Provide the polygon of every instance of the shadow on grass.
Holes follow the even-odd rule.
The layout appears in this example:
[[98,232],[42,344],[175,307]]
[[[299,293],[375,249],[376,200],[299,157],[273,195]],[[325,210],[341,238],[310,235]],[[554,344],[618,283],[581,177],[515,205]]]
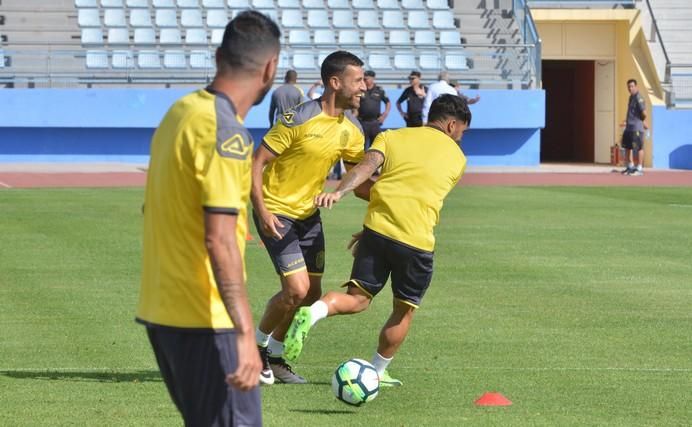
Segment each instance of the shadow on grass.
[[0,376],[4,376],[19,379],[44,380],[67,381],[80,381],[117,383],[122,382],[158,382],[162,381],[160,374],[158,370],[112,371],[105,371],[101,372],[95,371],[90,371],[82,372],[75,370],[55,370],[47,369],[45,370],[4,370],[0,371]]
[[356,412],[355,410],[337,410],[317,409],[290,409],[289,412],[296,412],[310,414],[322,414],[326,415],[339,414],[346,414],[350,415]]

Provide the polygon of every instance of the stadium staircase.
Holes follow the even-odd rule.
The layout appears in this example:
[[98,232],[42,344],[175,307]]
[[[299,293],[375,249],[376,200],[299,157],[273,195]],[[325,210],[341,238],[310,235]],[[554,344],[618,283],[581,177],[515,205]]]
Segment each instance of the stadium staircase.
[[289,68],[295,68],[303,81],[318,80],[321,60],[334,49],[348,49],[364,59],[366,67],[377,71],[380,84],[402,85],[409,70],[418,69],[431,79],[441,70],[447,70],[451,76],[478,87],[529,87],[532,83],[528,56],[512,9],[517,0],[490,0],[493,5],[485,5],[485,0],[456,0],[455,8],[446,0],[60,0],[48,2],[35,0],[0,0],[0,82],[16,87],[54,87],[71,86],[186,85],[209,81],[214,71],[213,51],[220,42],[226,22],[242,10],[254,8],[272,17],[281,26],[283,37],[278,78]]

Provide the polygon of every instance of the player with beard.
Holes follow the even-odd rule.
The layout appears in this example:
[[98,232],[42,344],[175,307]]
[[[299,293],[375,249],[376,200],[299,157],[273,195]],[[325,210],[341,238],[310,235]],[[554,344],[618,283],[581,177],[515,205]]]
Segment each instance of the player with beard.
[[[327,56],[321,67],[321,77],[325,88],[322,97],[301,104],[283,113],[264,138],[261,146],[255,151],[252,169],[252,187],[251,196],[254,222],[280,279],[281,289],[269,300],[256,332],[256,340],[264,364],[259,380],[264,384],[273,384],[275,380],[287,383],[307,383],[304,378],[294,373],[283,357],[283,340],[296,308],[314,303],[321,295],[321,277],[324,271],[325,249],[323,229],[319,211],[314,205],[314,198],[322,192],[329,169],[342,158],[347,167],[357,164],[363,157],[364,138],[361,126],[351,111],[358,108],[365,89],[363,63],[357,56],[345,51],[337,51]],[[367,200],[372,182],[368,181],[357,189],[356,195]]]

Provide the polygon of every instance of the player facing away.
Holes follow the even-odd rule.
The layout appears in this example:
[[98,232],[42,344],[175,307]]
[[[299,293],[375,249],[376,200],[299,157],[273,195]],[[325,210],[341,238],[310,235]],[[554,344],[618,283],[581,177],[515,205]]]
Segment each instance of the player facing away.
[[216,52],[217,72],[210,86],[180,98],[168,111],[153,136],[145,196],[143,234],[143,262],[137,321],[144,325],[161,373],[171,398],[188,426],[262,426],[262,419],[258,378],[262,365],[255,343],[253,322],[246,291],[244,258],[247,208],[251,187],[252,137],[242,122],[253,104],[260,103],[274,82],[280,46],[278,26],[264,15],[254,11],[241,13],[227,25],[221,45]]
[[[251,197],[253,205],[253,218],[259,234],[280,279],[281,289],[268,302],[256,332],[256,340],[263,362],[260,380],[263,384],[273,384],[275,380],[287,383],[306,383],[305,379],[295,373],[283,358],[283,342],[286,331],[298,306],[311,304],[321,296],[321,282],[325,261],[325,245],[320,213],[314,204],[314,198],[321,192],[331,167],[342,158],[347,166],[357,164],[363,157],[364,136],[358,121],[351,113],[351,109],[357,109],[365,89],[363,63],[359,58],[346,51],[337,51],[327,56],[321,67],[321,75],[325,89],[322,97],[301,104],[283,113],[277,122],[264,137],[262,145],[255,152],[252,173],[253,180]],[[372,181],[363,185],[357,193],[363,198],[367,199]]]
[[317,206],[330,208],[345,195],[367,179],[378,167],[382,168],[379,178],[372,188],[363,231],[355,235],[351,244],[357,244],[350,280],[343,286],[348,288],[345,293],[330,291],[309,307],[299,308],[285,338],[285,357],[294,362],[301,352],[309,330],[318,321],[328,316],[357,313],[367,309],[373,298],[382,290],[390,275],[394,299],[392,313],[381,330],[377,350],[372,360],[383,386],[397,386],[403,383],[387,374],[387,367],[408,333],[414,313],[419,306],[432,278],[435,238],[432,230],[438,221],[444,198],[456,185],[466,168],[466,159],[457,142],[471,122],[471,114],[466,101],[458,96],[446,94],[434,100],[431,106],[427,126],[386,131],[378,136],[362,161],[346,174],[335,192],[319,194],[314,201]]

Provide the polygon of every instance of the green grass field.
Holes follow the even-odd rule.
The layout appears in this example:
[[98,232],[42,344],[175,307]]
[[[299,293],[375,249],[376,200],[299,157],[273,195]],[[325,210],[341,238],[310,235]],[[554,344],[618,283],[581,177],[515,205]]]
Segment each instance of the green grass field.
[[[356,316],[329,318],[314,329],[296,369],[312,382],[304,386],[278,385],[262,389],[266,426],[452,426],[463,425],[516,426],[686,426],[692,423],[692,189],[604,188],[469,188],[458,188],[447,200],[438,229],[434,281],[415,319],[411,334],[389,369],[406,384],[400,389],[384,389],[373,403],[355,409],[333,399],[329,383],[336,364],[351,357],[371,358],[379,329],[389,311],[392,293],[385,289],[368,311]],[[2,190],[0,198],[0,425],[181,426],[181,421],[161,381],[142,327],[133,322],[139,284],[142,189],[66,189],[62,190]],[[361,222],[364,204],[352,198],[323,215],[329,245],[324,289],[336,289],[348,276],[351,258],[344,246]],[[247,255],[252,306],[257,319],[267,298],[277,290],[277,280],[264,249],[250,241]],[[472,402],[486,391],[499,391],[515,403],[511,407],[477,408]]]

